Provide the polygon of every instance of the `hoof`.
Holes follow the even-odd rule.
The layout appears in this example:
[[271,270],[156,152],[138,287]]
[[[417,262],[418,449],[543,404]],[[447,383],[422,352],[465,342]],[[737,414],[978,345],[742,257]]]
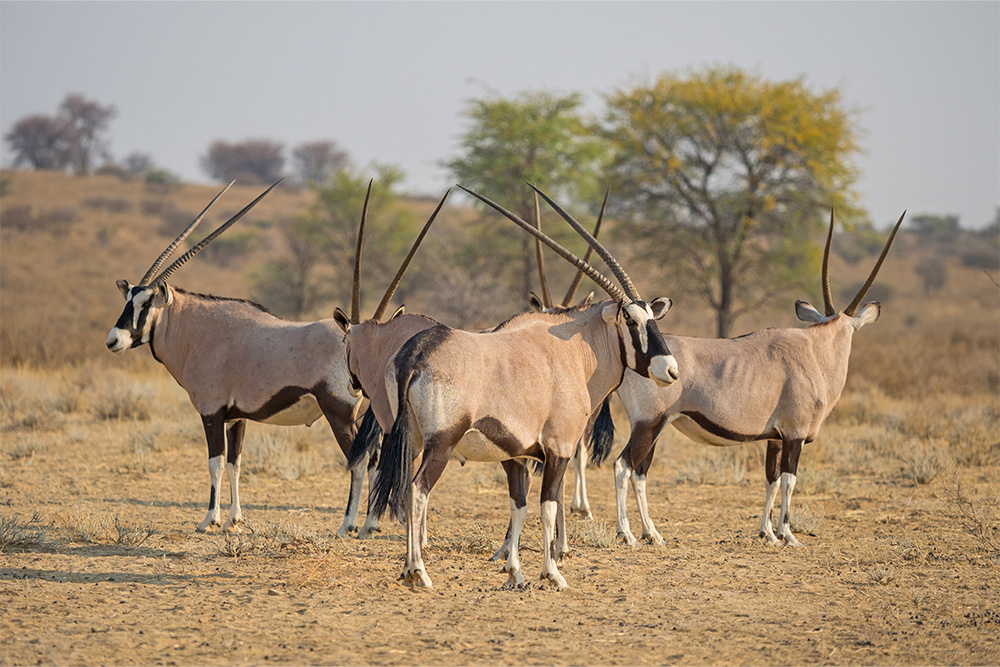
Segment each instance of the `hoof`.
[[635,537],[631,533],[627,533],[619,532],[617,535],[618,538],[623,540],[625,544],[632,547],[637,547],[638,543]]
[[493,555],[487,562],[496,562],[502,560],[506,560],[509,555],[509,551],[505,546],[501,546]]
[[422,569],[415,569],[417,570],[405,571],[401,574],[400,579],[406,585],[416,588],[421,588],[433,590],[432,582]]
[[643,535],[643,539],[650,544],[657,546],[663,546],[665,542],[661,535],[657,532],[658,533]]
[[563,590],[568,588],[568,585],[562,575],[557,572],[550,572],[541,576],[541,581],[554,587],[558,590]]
[[233,521],[228,519],[221,528],[222,532],[229,533],[240,533],[243,531],[239,525],[239,520]]
[[207,522],[203,522],[197,526],[196,531],[198,533],[214,533],[216,529],[222,525],[217,521]]
[[525,579],[522,573],[519,570],[518,572],[510,574],[506,582],[502,585],[502,589],[507,590],[512,590],[524,587]]
[[760,532],[759,537],[764,539],[767,546],[773,546],[779,543],[780,541],[774,534],[770,533]]

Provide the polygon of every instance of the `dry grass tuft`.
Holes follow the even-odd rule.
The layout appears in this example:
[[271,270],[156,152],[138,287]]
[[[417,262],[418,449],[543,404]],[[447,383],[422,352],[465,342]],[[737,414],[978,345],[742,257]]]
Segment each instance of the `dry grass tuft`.
[[[428,551],[439,551],[448,553],[482,555],[486,554],[491,555],[499,548],[500,544],[489,537],[486,525],[477,523],[473,525],[471,535],[445,536],[428,536]],[[525,538],[522,533],[522,544]]]
[[58,543],[48,537],[49,527],[41,525],[41,517],[36,511],[30,520],[24,521],[17,514],[0,517],[0,554],[14,549],[18,550],[41,549],[49,550],[56,547]]
[[284,480],[297,480],[316,471],[319,466],[315,455],[301,450],[308,448],[308,442],[299,438],[294,444],[291,439],[296,437],[295,431],[288,430],[276,433],[272,432],[259,433],[248,437],[245,443],[243,452],[242,471],[252,474],[275,475]]
[[575,546],[602,549],[609,549],[617,546],[616,527],[610,527],[607,522],[599,521],[578,521],[567,524],[567,535],[569,543]]
[[69,528],[71,541],[92,544],[101,544],[134,548],[143,544],[156,534],[151,521],[147,523],[136,523],[122,517],[120,513],[97,513],[81,510],[73,510],[66,513],[66,522]]
[[987,557],[993,564],[1000,565],[1000,500],[1000,496],[990,500],[981,500],[975,497],[965,496],[956,472],[953,478],[953,485],[949,488],[951,504],[958,513],[961,524],[975,539],[980,549],[984,551]]
[[895,570],[882,564],[877,564],[866,572],[867,578],[870,583],[876,585],[888,585],[896,580],[897,574]]

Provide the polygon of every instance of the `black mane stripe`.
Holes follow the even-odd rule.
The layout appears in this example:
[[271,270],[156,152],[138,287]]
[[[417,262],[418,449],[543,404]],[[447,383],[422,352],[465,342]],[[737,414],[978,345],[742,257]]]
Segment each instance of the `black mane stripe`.
[[264,313],[274,316],[266,307],[256,302],[246,299],[231,297],[224,297],[201,293],[193,292],[174,286],[170,286],[174,290],[185,295],[208,301],[223,302],[232,302],[241,303],[252,307]]

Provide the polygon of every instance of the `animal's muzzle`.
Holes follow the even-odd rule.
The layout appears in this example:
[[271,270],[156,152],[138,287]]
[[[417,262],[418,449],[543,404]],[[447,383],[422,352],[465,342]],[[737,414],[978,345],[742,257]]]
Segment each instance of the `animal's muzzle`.
[[673,355],[658,355],[651,360],[649,367],[649,376],[658,384],[665,386],[671,384],[677,380],[680,376],[677,362]]
[[132,336],[128,331],[115,327],[109,333],[107,341],[107,346],[109,350],[116,354],[124,354],[132,345]]

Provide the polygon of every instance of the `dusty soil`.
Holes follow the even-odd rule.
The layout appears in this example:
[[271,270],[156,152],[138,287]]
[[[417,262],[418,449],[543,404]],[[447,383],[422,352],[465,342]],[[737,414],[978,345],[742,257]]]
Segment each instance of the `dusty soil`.
[[[675,464],[699,449],[681,439],[660,448],[648,488],[652,514],[667,545],[630,548],[614,540],[613,480],[608,466],[590,471],[589,486],[596,522],[569,519],[572,552],[561,568],[571,588],[560,592],[534,583],[523,590],[502,590],[506,576],[487,560],[503,536],[508,506],[499,466],[452,463],[431,496],[429,548],[424,557],[436,590],[417,592],[397,583],[405,546],[402,526],[388,522],[374,540],[336,539],[348,484],[341,454],[321,445],[311,453],[317,470],[291,481],[267,472],[243,475],[242,496],[246,524],[240,536],[194,533],[204,513],[208,478],[201,441],[169,443],[139,463],[122,450],[132,426],[126,421],[79,427],[70,417],[55,440],[30,451],[12,452],[18,431],[6,431],[0,476],[2,517],[48,528],[44,537],[0,554],[0,664],[477,664],[1000,664],[1000,569],[963,525],[951,497],[955,476],[944,472],[927,485],[888,475],[838,479],[835,494],[797,494],[795,502],[812,513],[813,534],[800,531],[803,548],[765,547],[755,536],[764,485],[756,467],[740,483],[678,484]],[[521,555],[525,573],[533,583],[541,566],[536,481]],[[998,468],[958,468],[963,492],[983,498],[995,493]],[[185,433],[195,437],[198,425],[190,414]],[[631,503],[633,529],[639,520]]]

